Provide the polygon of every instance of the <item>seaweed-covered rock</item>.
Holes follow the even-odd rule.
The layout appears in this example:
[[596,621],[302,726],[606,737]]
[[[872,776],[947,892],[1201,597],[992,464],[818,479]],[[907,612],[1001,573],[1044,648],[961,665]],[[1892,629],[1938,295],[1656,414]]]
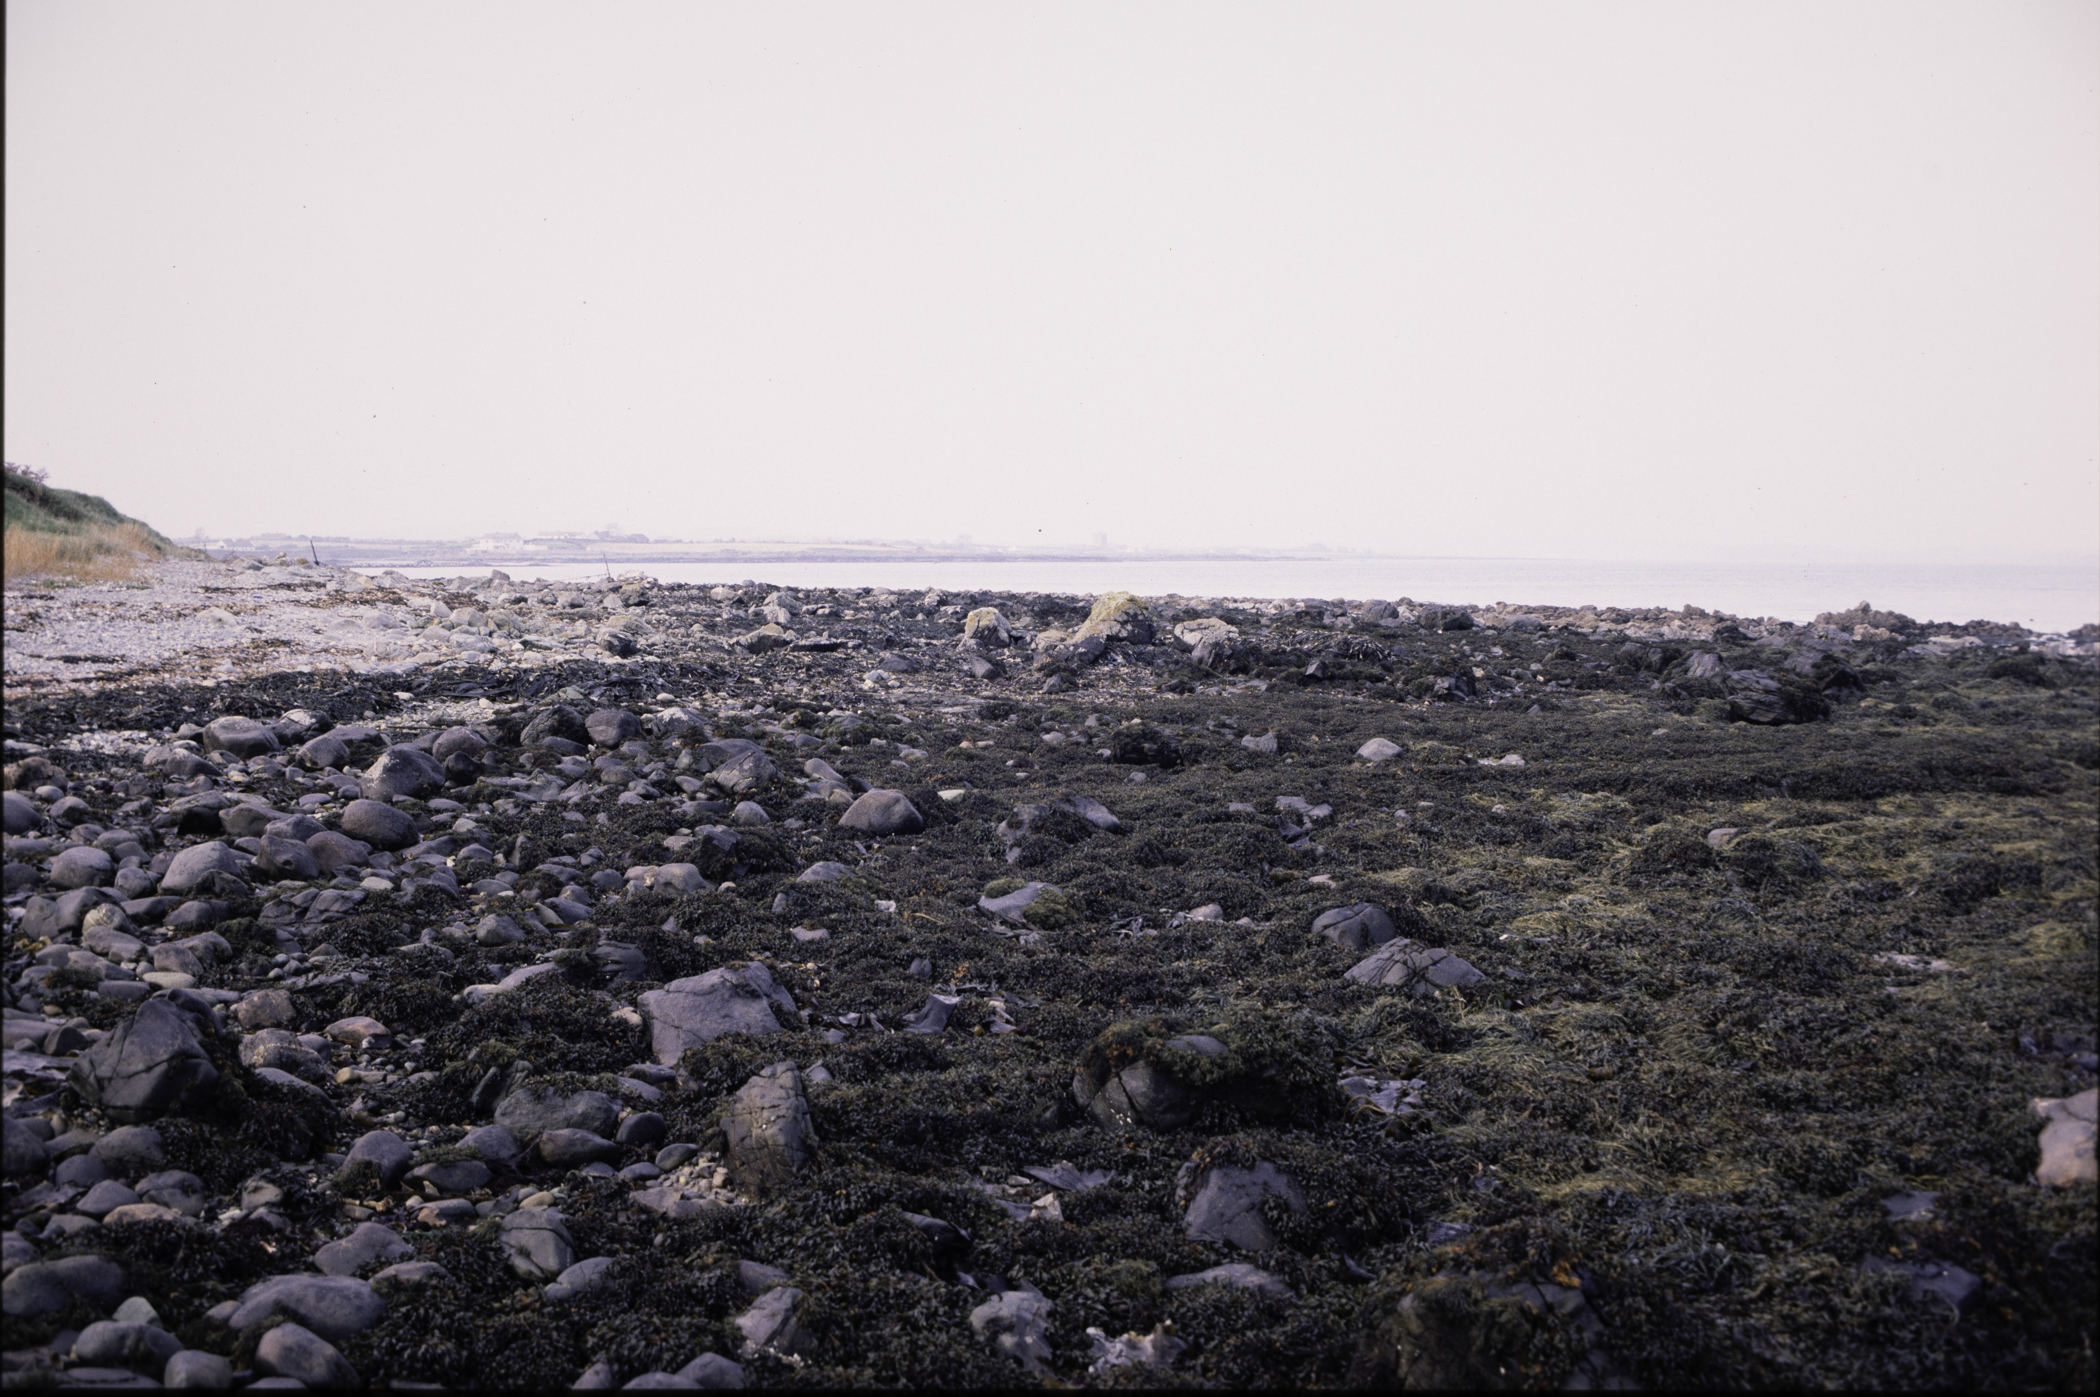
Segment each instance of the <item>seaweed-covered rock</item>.
[[574,1242],[562,1214],[556,1209],[544,1207],[523,1207],[506,1216],[500,1226],[499,1241],[506,1258],[516,1273],[530,1281],[553,1280],[574,1263]]
[[1397,933],[1390,917],[1384,909],[1369,903],[1357,903],[1320,913],[1311,923],[1311,932],[1345,949],[1362,950],[1383,945],[1393,940]]
[[744,1352],[749,1355],[765,1352],[802,1356],[814,1350],[814,1340],[797,1315],[804,1292],[791,1286],[781,1286],[764,1292],[734,1323],[742,1338]]
[[82,1096],[114,1119],[128,1123],[152,1119],[170,1112],[190,1096],[214,1085],[219,1074],[198,1039],[192,1020],[167,999],[147,999],[136,1012],[80,1058],[68,1078]]
[[730,1170],[740,1185],[755,1190],[784,1185],[811,1160],[816,1142],[802,1077],[791,1061],[776,1062],[749,1079],[737,1093],[724,1120]]
[[636,1002],[650,1032],[652,1053],[657,1063],[674,1066],[684,1052],[724,1035],[738,1033],[761,1037],[782,1031],[773,1006],[794,1013],[793,997],[773,980],[770,972],[762,963],[753,961],[738,969],[723,967],[696,977],[671,981],[663,989],[642,994]]
[[1590,1388],[1627,1386],[1598,1347],[1603,1327],[1580,1289],[1551,1283],[1501,1283],[1470,1275],[1444,1274],[1396,1297],[1374,1297],[1373,1310],[1391,1307],[1361,1338],[1348,1380],[1355,1386],[1413,1389],[1537,1390],[1562,1386]]
[[1194,1194],[1183,1219],[1187,1233],[1193,1240],[1227,1242],[1249,1251],[1269,1250],[1276,1245],[1275,1232],[1263,1214],[1263,1202],[1271,1195],[1279,1196],[1292,1212],[1306,1212],[1305,1198],[1297,1183],[1273,1164],[1263,1160],[1250,1169],[1228,1164],[1213,1164],[1198,1168]]
[[902,792],[888,789],[872,789],[860,795],[841,816],[839,823],[842,829],[878,836],[920,833],[926,828],[925,818]]
[[1440,948],[1425,948],[1403,938],[1390,941],[1344,973],[1346,978],[1366,985],[1400,987],[1419,998],[1432,997],[1445,988],[1465,988],[1485,981],[1485,975],[1451,951]]

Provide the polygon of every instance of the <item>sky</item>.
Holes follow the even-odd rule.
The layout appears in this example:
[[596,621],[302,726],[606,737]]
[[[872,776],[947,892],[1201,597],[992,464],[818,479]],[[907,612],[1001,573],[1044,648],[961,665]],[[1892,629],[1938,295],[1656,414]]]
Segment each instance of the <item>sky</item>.
[[2100,5],[2074,3],[1407,3],[389,4],[10,0],[6,8],[5,453],[179,536],[277,531],[416,538],[609,527],[673,538],[909,538],[1176,548],[1328,546],[1404,553],[1659,559],[1825,555],[2019,560],[2100,552]]

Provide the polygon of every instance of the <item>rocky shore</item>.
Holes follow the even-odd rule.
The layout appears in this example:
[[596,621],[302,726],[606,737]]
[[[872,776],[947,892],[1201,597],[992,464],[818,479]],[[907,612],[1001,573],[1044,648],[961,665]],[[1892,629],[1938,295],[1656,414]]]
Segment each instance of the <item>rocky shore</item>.
[[2048,637],[1989,622],[1930,626],[1864,605],[1805,626],[1715,614],[1353,600],[963,594],[362,576],[287,560],[159,565],[143,583],[7,589],[4,1360],[6,1386],[657,1388],[760,1386],[2091,1386],[2095,1380],[2096,785],[2100,785],[2100,630]]

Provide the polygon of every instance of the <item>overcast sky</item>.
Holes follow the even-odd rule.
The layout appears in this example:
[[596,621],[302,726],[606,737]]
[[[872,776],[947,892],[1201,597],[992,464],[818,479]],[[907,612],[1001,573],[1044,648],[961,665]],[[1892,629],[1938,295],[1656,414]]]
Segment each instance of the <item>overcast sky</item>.
[[2018,557],[2093,550],[2100,509],[2100,5],[2075,3],[1245,4],[235,4],[9,0],[7,7],[5,452],[173,533],[266,530],[419,537],[608,526],[668,537],[853,537],[1353,547],[1424,553],[1669,558],[1817,551]]

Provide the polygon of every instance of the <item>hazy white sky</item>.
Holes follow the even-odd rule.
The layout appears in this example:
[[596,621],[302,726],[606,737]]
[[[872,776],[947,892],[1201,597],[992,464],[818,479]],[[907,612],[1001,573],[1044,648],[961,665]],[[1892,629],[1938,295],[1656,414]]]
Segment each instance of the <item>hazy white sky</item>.
[[283,530],[417,537],[606,526],[676,537],[894,537],[1375,547],[1427,552],[1666,558],[1802,550],[2021,555],[2093,550],[2100,511],[2100,4],[1994,3],[1176,4],[238,4],[9,0],[7,7],[5,452],[172,532]]

